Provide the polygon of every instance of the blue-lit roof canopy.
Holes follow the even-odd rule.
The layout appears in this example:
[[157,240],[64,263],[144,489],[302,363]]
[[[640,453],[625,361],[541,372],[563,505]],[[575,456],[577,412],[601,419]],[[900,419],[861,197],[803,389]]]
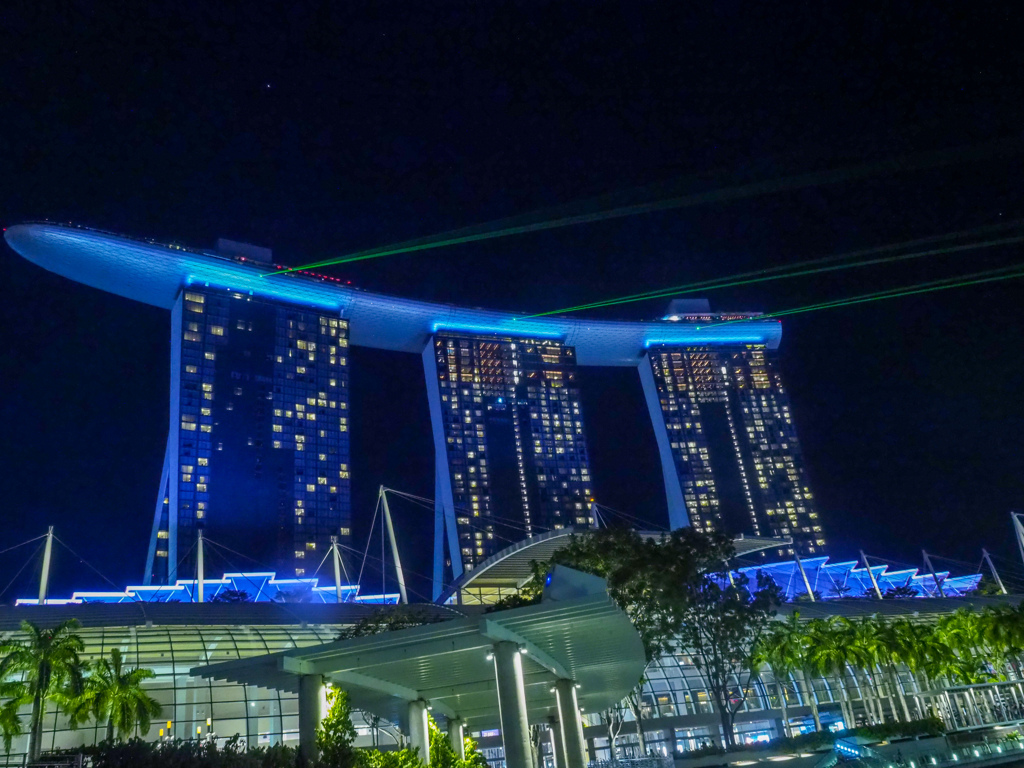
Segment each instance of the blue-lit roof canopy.
[[[857,567],[857,561],[829,563],[829,557],[805,558],[801,562],[809,583],[817,598],[827,600],[851,597],[874,596],[874,589],[867,569]],[[748,589],[756,589],[756,576],[758,571],[771,578],[785,593],[787,600],[792,601],[806,594],[806,587],[795,560],[757,565],[738,569],[738,573],[746,575],[749,579]],[[870,567],[880,591],[884,594],[890,590],[903,587],[914,591],[917,597],[937,597],[942,596],[931,574],[921,574],[915,569],[888,572],[886,565]],[[981,574],[953,577],[947,572],[938,572],[936,576],[946,597],[962,597],[974,591],[981,579]]]
[[763,344],[776,349],[782,336],[779,321],[755,319],[734,324],[713,326],[666,322],[619,322],[567,317],[519,318],[513,313],[409,300],[358,290],[329,278],[300,273],[265,276],[267,265],[84,229],[52,224],[22,224],[6,229],[6,242],[22,256],[48,270],[84,284],[145,303],[170,309],[183,286],[201,285],[333,310],[351,321],[350,342],[356,345],[420,354],[429,335],[441,330],[490,334],[557,338],[576,348],[578,364],[598,366],[636,366],[645,349],[653,345]]
[[[223,592],[245,592],[250,602],[289,602],[301,597],[304,602],[333,604],[337,603],[398,604],[398,594],[359,595],[359,585],[342,585],[340,602],[336,585],[320,586],[317,578],[299,578],[277,579],[275,572],[244,572],[240,573],[225,573],[221,579],[203,579],[203,600],[214,603]],[[47,598],[46,605],[63,605],[89,603],[126,603],[137,602],[156,603],[179,602],[197,602],[197,580],[179,580],[173,585],[151,586],[127,586],[123,592],[103,592],[75,591],[70,598]],[[38,599],[17,599],[16,605],[39,605]]]

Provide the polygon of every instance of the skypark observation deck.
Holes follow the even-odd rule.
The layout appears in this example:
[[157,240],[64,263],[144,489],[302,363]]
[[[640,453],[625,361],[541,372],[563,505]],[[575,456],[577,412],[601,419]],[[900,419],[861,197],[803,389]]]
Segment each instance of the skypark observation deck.
[[[672,315],[665,321],[621,322],[568,317],[525,318],[514,313],[403,299],[353,288],[338,279],[272,265],[270,251],[221,241],[216,254],[52,223],[28,223],[7,228],[5,239],[18,254],[48,270],[91,287],[169,310],[171,322],[170,429],[144,576],[145,584],[171,584],[194,567],[187,550],[200,529],[286,577],[303,577],[314,552],[325,551],[334,535],[346,546],[351,537],[349,424],[360,415],[349,410],[349,345],[416,354],[423,360],[435,455],[434,595],[495,553],[501,540],[595,522],[589,511],[595,502],[576,366],[635,367],[652,420],[665,483],[670,528],[723,529],[703,427],[674,393],[686,388],[672,377],[697,377],[710,394],[702,402],[725,462],[747,462],[721,480],[735,484],[758,466],[758,482],[729,496],[732,533],[792,537],[800,554],[817,555],[825,543],[795,449],[797,440],[779,379],[765,353],[780,346],[781,324],[746,313],[728,316]],[[727,387],[742,388],[743,413],[725,412]],[[741,439],[757,456],[735,458],[734,446]],[[275,538],[255,534],[272,529],[282,532]]]
[[32,223],[8,227],[4,238],[17,253],[47,270],[101,290],[170,310],[182,289],[190,285],[203,285],[337,312],[351,323],[351,343],[358,346],[420,354],[429,336],[441,330],[559,339],[576,348],[578,365],[637,367],[645,349],[655,345],[760,344],[777,349],[781,338],[781,325],[774,320],[753,320],[734,325],[704,326],[664,322],[623,322],[564,317],[520,318],[513,313],[411,300],[360,290],[305,271],[262,277],[272,266],[169,245],[141,241],[88,229],[45,223]]

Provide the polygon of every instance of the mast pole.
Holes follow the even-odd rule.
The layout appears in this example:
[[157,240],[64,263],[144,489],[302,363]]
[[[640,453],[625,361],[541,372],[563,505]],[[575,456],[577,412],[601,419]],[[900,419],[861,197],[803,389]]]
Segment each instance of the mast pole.
[[385,488],[381,484],[379,492],[382,503],[383,511],[392,554],[395,565],[400,594],[400,599],[403,604],[409,604],[403,570],[401,563]]
[[866,556],[863,550],[860,550],[860,554],[865,568],[868,572],[869,577],[872,585],[878,599],[882,601],[883,597],[873,572],[869,564]]
[[52,554],[53,530],[53,526],[49,526],[46,536],[46,540],[43,559],[43,564],[39,592],[38,605],[44,605],[45,603],[48,587],[49,574]]

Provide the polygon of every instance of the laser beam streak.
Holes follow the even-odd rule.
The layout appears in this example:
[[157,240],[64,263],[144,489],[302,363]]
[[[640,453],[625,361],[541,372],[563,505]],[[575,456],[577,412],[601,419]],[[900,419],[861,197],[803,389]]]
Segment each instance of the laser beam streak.
[[905,261],[937,255],[951,254],[1015,243],[1024,242],[1024,235],[1014,236],[958,245],[954,245],[902,254],[841,264],[798,269],[802,266],[830,263],[872,253],[895,250],[938,238],[947,239],[959,236],[965,233],[952,234],[869,249],[784,266],[746,272],[723,278],[713,279],[583,304],[561,309],[526,315],[516,319],[534,318],[666,297],[792,278],[796,277]]
[[956,148],[899,157],[877,162],[798,174],[786,177],[752,182],[714,190],[693,193],[586,213],[559,217],[507,226],[507,222],[537,217],[543,212],[510,219],[504,219],[350,254],[277,271],[264,273],[264,277],[384,257],[509,236],[698,205],[733,201],[775,193],[834,184],[882,175],[933,168],[1022,151],[1021,141],[1016,137],[967,148]]
[[[792,308],[759,315],[749,320],[761,320],[859,304],[927,293],[1024,277],[1024,264],[1015,264],[1006,267],[915,284],[899,288]],[[697,328],[709,328],[748,322],[747,318],[702,325]]]

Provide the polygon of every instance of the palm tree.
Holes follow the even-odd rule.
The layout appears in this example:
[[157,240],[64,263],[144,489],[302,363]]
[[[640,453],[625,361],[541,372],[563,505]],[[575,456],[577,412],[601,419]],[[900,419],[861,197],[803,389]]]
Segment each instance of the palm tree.
[[939,636],[955,653],[955,659],[949,670],[964,683],[969,684],[987,682],[994,677],[988,670],[989,660],[997,660],[1002,664],[1002,655],[999,649],[993,648],[986,643],[981,620],[978,614],[967,608],[961,608],[939,619],[935,626]]
[[[789,722],[787,694],[788,682],[792,674],[802,662],[804,654],[804,638],[803,629],[799,623],[799,613],[794,611],[786,622],[774,622],[762,636],[755,651],[754,657],[758,666],[765,665],[769,667],[773,676],[782,712],[784,727],[784,735],[788,737],[792,736]],[[817,720],[816,703],[813,709]]]
[[890,689],[890,706],[892,706],[892,690],[898,696],[905,721],[909,722],[911,718],[905,695],[898,677],[897,664],[904,663],[913,673],[917,666],[914,660],[916,653],[916,649],[905,642],[906,634],[903,628],[903,623],[909,623],[904,620],[893,622],[878,621],[877,626],[878,652],[878,662],[884,668],[887,675]]
[[19,711],[22,706],[31,700],[26,685],[20,681],[0,682],[0,699],[3,703],[0,707],[0,736],[4,744],[5,754],[9,755],[11,750],[14,739],[23,735],[24,730]]
[[21,628],[24,639],[7,638],[0,645],[0,681],[19,673],[23,674],[32,705],[29,736],[29,761],[38,760],[41,750],[42,725],[47,702],[58,698],[71,699],[82,690],[82,663],[79,655],[83,649],[83,643],[76,631],[80,626],[77,620],[69,619],[50,629],[42,629],[27,621],[22,621]]
[[846,676],[849,657],[849,635],[840,624],[838,617],[833,616],[826,619],[815,619],[809,622],[806,628],[808,647],[808,662],[812,670],[823,676],[830,675],[836,679],[840,688],[841,698],[840,703],[847,727],[854,727],[852,702],[849,695]]
[[986,644],[1001,651],[1009,663],[1008,667],[1016,679],[1021,679],[1020,656],[1024,648],[1024,608],[1020,604],[1016,606],[1006,605],[988,609],[981,616],[981,633]]
[[121,650],[115,647],[108,658],[101,658],[91,665],[84,692],[70,713],[73,720],[85,720],[90,713],[99,721],[106,720],[106,741],[114,742],[115,734],[120,741],[126,739],[137,726],[144,735],[148,733],[153,718],[158,717],[162,710],[162,706],[143,690],[142,681],[155,677],[155,673],[151,669],[126,667]]
[[884,710],[880,694],[875,686],[874,670],[879,661],[880,647],[877,622],[872,617],[863,617],[859,621],[846,618],[841,619],[840,624],[848,643],[848,658],[851,663],[860,688],[863,702],[867,713],[881,722],[885,721]]

